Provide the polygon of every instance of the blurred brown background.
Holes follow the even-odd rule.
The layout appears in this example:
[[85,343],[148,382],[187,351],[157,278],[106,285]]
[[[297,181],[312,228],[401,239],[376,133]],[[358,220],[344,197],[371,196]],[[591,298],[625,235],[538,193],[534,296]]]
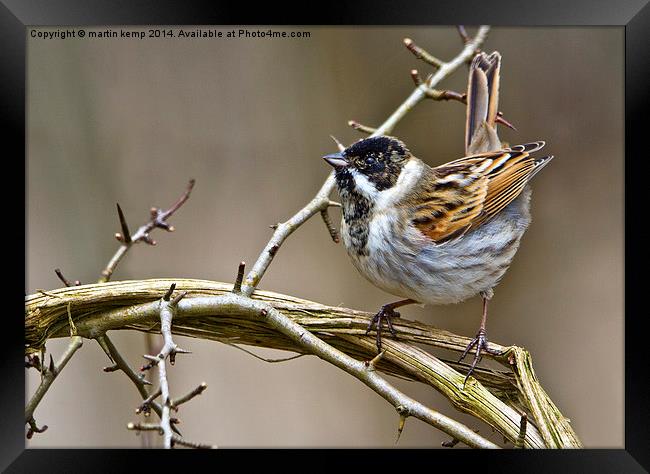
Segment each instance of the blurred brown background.
[[[287,218],[313,196],[330,169],[319,157],[334,150],[329,133],[348,143],[363,136],[345,125],[348,118],[378,126],[414,88],[408,70],[428,71],[400,43],[407,36],[445,60],[459,52],[461,42],[453,27],[399,28],[304,28],[312,37],[297,39],[28,39],[27,292],[61,286],[52,269],[60,267],[68,278],[92,283],[118,246],[112,236],[119,228],[114,204],[119,201],[133,230],[146,220],[151,205],[168,206],[182,192],[190,176],[198,179],[192,199],[172,220],[176,233],[155,235],[158,247],[137,246],[120,266],[113,279],[183,277],[232,281],[239,261],[253,262],[271,234],[268,225]],[[494,27],[483,49],[503,54],[501,109],[519,131],[500,129],[501,138],[513,144],[543,139],[556,160],[533,180],[533,222],[492,303],[488,331],[493,342],[523,345],[532,352],[538,377],[588,447],[623,447],[623,30],[619,28],[512,28]],[[181,394],[206,380],[209,390],[178,412],[187,438],[226,447],[325,446],[337,447],[394,446],[399,417],[391,406],[360,382],[317,358],[305,357],[280,364],[267,364],[223,344],[178,338],[194,354],[180,358],[171,370],[172,393]],[[143,440],[125,429],[140,401],[136,390],[122,373],[102,373],[108,361],[98,345],[88,340],[37,409],[36,421],[51,428],[27,443],[32,447],[139,447]],[[349,263],[343,246],[332,243],[320,219],[315,218],[287,240],[260,287],[329,304],[372,310],[394,298],[365,282]],[[424,101],[393,131],[432,166],[463,156],[464,105]],[[404,309],[403,316],[473,336],[480,322],[480,299],[475,298],[458,305]],[[489,434],[490,428],[458,413],[430,387],[390,378],[399,388],[426,404]],[[409,418],[398,447],[438,447],[446,436],[421,422]],[[113,340],[134,367],[143,363],[144,335],[135,332],[113,334]],[[439,86],[462,91],[467,83],[465,67]],[[68,341],[50,341],[47,348],[58,357]],[[27,378],[28,395],[35,389],[39,376],[31,370]],[[252,349],[262,355],[283,355],[277,351]]]

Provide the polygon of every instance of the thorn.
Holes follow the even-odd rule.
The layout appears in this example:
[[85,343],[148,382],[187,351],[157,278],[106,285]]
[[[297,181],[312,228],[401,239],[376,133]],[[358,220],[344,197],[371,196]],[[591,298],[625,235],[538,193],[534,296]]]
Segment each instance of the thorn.
[[464,26],[462,25],[458,25],[457,28],[459,34],[464,44],[467,44],[470,40],[470,38],[466,31]]
[[64,283],[66,287],[70,287],[71,285],[69,281],[64,277],[60,269],[58,268],[57,268],[54,270],[58,278]]
[[245,265],[246,265],[244,261],[241,261],[238,267],[238,270],[235,282],[233,286],[233,288],[232,292],[236,294],[240,294],[241,292],[241,288],[244,276],[245,269]]
[[127,244],[131,243],[131,235],[122,210],[119,204],[117,202],[116,204],[119,218],[122,232],[123,241]]
[[49,365],[48,369],[51,373],[55,373],[55,366],[52,355],[50,353],[49,358]]
[[406,419],[406,416],[400,414],[400,418],[398,428],[397,438],[396,439],[395,444],[397,444],[400,438],[404,428]]
[[375,368],[376,363],[382,358],[386,352],[386,349],[383,349],[382,351],[375,356],[372,360],[368,361],[365,362],[366,367],[370,370],[374,370]]
[[183,291],[183,292],[179,294],[172,299],[170,303],[173,306],[177,306],[180,301],[188,294],[188,291]]
[[153,384],[149,381],[145,379],[145,375],[144,373],[140,373],[139,375],[138,373],[138,377],[143,385],[151,385]]
[[338,148],[341,152],[345,150],[345,146],[335,137],[332,135],[330,135],[331,139],[334,141]]
[[171,296],[174,291],[176,287],[176,283],[172,283],[167,291],[163,297],[164,302],[165,301],[169,301]]
[[120,369],[119,368],[117,365],[111,365],[113,366],[108,366],[103,368],[103,371],[107,373],[114,372]]

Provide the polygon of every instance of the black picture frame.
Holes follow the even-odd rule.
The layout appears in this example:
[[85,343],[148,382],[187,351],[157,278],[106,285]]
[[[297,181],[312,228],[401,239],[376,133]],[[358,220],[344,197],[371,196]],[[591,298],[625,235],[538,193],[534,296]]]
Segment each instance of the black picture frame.
[[[308,457],[322,457],[329,468],[344,467],[394,466],[408,469],[424,466],[438,470],[445,467],[530,472],[646,472],[650,467],[650,412],[645,384],[648,372],[643,355],[647,352],[649,332],[644,329],[644,313],[635,310],[644,293],[631,289],[634,282],[643,280],[641,234],[632,227],[643,199],[637,194],[648,188],[639,182],[644,173],[644,160],[649,160],[642,123],[647,114],[650,64],[650,7],[647,0],[610,1],[598,0],[517,2],[512,0],[435,1],[413,1],[408,3],[384,1],[358,1],[353,4],[324,4],[279,5],[275,2],[258,3],[253,7],[243,3],[203,2],[92,0],[2,0],[0,7],[0,47],[3,87],[0,92],[4,143],[14,145],[4,155],[4,226],[5,250],[25,242],[26,220],[14,201],[22,201],[11,185],[22,178],[26,186],[25,112],[26,42],[28,26],[84,25],[203,24],[370,24],[375,25],[398,24],[450,24],[616,26],[625,28],[625,262],[626,276],[625,299],[625,448],[620,450],[524,451],[508,450],[498,454],[452,450],[258,450],[244,453],[237,450],[220,450],[208,453],[181,451],[173,456],[205,456],[205,461],[241,464],[244,455],[246,468],[267,467],[271,464],[308,466]],[[0,360],[0,397],[3,409],[0,424],[0,468],[12,472],[68,472],[131,469],[169,462],[171,453],[136,450],[26,450],[22,416],[24,405],[24,368],[20,363],[23,358],[24,322],[20,317],[18,291],[9,290],[9,306],[3,308],[2,356]],[[17,282],[22,271],[4,268],[10,283]],[[9,171],[6,165],[18,167]]]

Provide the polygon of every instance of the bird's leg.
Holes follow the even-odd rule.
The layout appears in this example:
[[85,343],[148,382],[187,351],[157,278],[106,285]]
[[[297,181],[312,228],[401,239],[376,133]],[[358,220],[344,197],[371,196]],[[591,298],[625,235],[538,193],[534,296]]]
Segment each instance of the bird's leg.
[[396,318],[400,317],[399,312],[395,311],[396,308],[410,304],[416,303],[416,301],[410,299],[407,299],[383,305],[379,311],[375,315],[368,326],[365,334],[367,335],[375,325],[377,329],[376,343],[378,352],[381,352],[381,336],[383,321],[385,320],[390,331],[393,336],[396,336],[396,332],[392,324],[392,318]]
[[481,293],[483,300],[483,311],[479,330],[475,337],[468,345],[459,360],[459,362],[463,360],[473,347],[476,346],[476,353],[469,370],[464,381],[464,385],[465,385],[469,377],[473,372],[476,366],[481,359],[481,352],[484,351],[490,354],[495,355],[500,354],[500,351],[488,348],[488,344],[486,332],[486,325],[488,308],[488,304],[490,297],[486,293]]

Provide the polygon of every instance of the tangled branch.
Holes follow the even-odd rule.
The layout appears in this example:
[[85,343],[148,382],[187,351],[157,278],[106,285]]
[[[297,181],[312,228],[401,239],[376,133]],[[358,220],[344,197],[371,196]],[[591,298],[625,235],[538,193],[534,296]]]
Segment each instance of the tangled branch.
[[154,207],[150,208],[150,220],[139,228],[134,234],[130,233],[124,214],[119,204],[116,205],[121,228],[121,232],[115,234],[115,239],[122,243],[116,252],[102,271],[102,275],[99,281],[104,282],[109,281],[118,264],[124,257],[130,248],[136,243],[143,242],[155,246],[157,242],[151,238],[150,234],[153,229],[158,228],[171,232],[176,229],[166,221],[189,199],[192,190],[195,184],[195,180],[191,179],[188,184],[186,191],[181,196],[170,208],[164,210]]

